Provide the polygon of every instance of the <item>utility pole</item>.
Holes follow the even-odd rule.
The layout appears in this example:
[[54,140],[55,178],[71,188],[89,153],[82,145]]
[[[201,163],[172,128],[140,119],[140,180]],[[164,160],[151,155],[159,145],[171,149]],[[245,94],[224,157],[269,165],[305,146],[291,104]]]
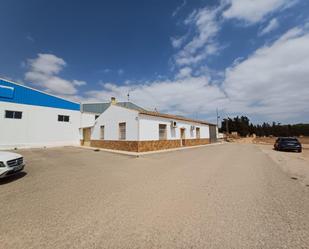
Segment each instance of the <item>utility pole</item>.
[[218,108],[216,108],[216,114],[217,124],[217,128],[219,128],[219,119],[220,117],[218,113]]

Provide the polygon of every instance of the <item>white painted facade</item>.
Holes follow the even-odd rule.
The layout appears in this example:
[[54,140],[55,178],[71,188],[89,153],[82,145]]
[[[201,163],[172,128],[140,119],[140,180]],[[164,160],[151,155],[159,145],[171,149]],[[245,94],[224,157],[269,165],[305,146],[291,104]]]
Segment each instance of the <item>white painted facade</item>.
[[94,126],[96,120],[95,119],[96,114],[90,113],[81,113],[81,117],[80,128],[85,128]]
[[[4,102],[0,102],[0,149],[25,148],[58,146],[71,145],[78,145],[80,137],[79,128],[81,124],[81,115],[80,111],[75,111],[71,110],[29,105]],[[5,118],[5,110],[20,111],[22,112],[22,119],[11,119]],[[58,122],[58,115],[66,115],[70,117],[69,122]]]
[[126,141],[142,141],[159,140],[159,124],[166,124],[167,128],[167,140],[181,139],[180,129],[185,129],[185,139],[196,139],[196,127],[200,128],[200,138],[209,138],[209,127],[208,125],[195,122],[191,122],[178,120],[173,120],[177,122],[177,127],[173,128],[171,123],[172,119],[141,114],[137,111],[113,105],[112,105],[96,120],[91,132],[91,140],[101,140],[101,127],[104,126],[104,140],[119,140],[119,123],[126,122]]
[[104,126],[104,140],[119,140],[119,123],[126,122],[126,140],[133,141],[137,141],[139,136],[138,129],[138,113],[137,111],[121,107],[115,105],[111,105],[108,109],[97,118],[91,132],[91,140],[101,140],[100,134],[101,126]]
[[196,139],[196,127],[200,128],[200,138],[209,138],[209,127],[210,126],[194,122],[183,121],[179,120],[174,120],[177,124],[174,129],[171,124],[172,119],[165,118],[140,114],[139,117],[139,140],[142,141],[159,140],[159,124],[167,124],[167,140],[181,139],[180,129],[185,129],[185,139]]
[[[192,122],[177,120],[177,128],[171,128],[171,119],[160,117],[141,114],[137,110],[128,108],[114,104],[112,104],[96,119],[97,113],[80,112],[78,103],[74,103],[76,107],[60,103],[61,97],[57,100],[48,98],[48,94],[16,84],[17,88],[24,88],[17,90],[16,103],[12,102],[0,101],[0,149],[31,148],[79,145],[84,136],[83,132],[85,128],[90,128],[90,136],[91,140],[98,140],[102,139],[102,131],[101,127],[104,126],[104,140],[120,140],[119,123],[126,123],[126,141],[142,141],[159,140],[159,124],[167,124],[167,140],[181,139],[180,129],[185,128],[185,139],[196,139],[196,130],[190,128],[193,126],[200,128],[200,138],[209,138],[209,129],[208,125]],[[28,93],[25,89],[45,94],[44,98],[40,100],[42,105],[35,105],[37,102],[30,102],[35,104],[22,104],[21,98],[29,99]],[[22,119],[5,118],[5,111],[13,111],[22,112]],[[48,105],[58,107],[49,107],[41,106],[49,102],[42,102],[45,101],[59,101],[58,105]],[[69,116],[69,122],[64,122],[58,121],[58,115]],[[3,87],[13,89],[15,87],[1,86]],[[2,91],[2,99],[5,97]],[[56,108],[63,106],[64,109]]]

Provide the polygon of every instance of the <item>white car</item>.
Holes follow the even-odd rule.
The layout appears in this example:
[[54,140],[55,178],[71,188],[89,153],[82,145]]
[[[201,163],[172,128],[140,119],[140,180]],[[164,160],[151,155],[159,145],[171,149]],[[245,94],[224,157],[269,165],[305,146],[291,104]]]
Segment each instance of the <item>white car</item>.
[[0,178],[3,178],[17,173],[23,170],[25,166],[24,159],[22,155],[16,153],[0,151]]

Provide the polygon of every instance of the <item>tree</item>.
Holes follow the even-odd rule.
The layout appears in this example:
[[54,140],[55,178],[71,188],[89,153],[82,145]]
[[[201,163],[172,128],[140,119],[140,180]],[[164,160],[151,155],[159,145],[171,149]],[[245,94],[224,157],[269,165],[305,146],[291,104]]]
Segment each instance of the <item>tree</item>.
[[259,124],[255,125],[251,123],[248,117],[244,116],[237,116],[233,118],[223,119],[220,131],[226,133],[237,132],[240,136],[244,137],[248,135],[256,134],[258,136],[301,136],[301,135],[305,136],[309,136],[309,124],[298,124],[290,125],[292,124],[283,125],[279,123],[273,122],[270,124],[265,122],[261,125]]

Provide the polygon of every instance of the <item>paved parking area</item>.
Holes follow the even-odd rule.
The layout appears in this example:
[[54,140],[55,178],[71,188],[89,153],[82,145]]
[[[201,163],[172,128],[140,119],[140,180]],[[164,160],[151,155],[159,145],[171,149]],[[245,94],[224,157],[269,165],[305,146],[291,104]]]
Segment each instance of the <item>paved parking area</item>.
[[14,178],[0,182],[0,242],[1,248],[110,248],[270,248],[309,248],[309,188],[292,179],[256,145],[225,144],[220,145],[146,156],[138,158],[72,147],[62,148],[25,150],[19,151],[27,160],[26,173]]

